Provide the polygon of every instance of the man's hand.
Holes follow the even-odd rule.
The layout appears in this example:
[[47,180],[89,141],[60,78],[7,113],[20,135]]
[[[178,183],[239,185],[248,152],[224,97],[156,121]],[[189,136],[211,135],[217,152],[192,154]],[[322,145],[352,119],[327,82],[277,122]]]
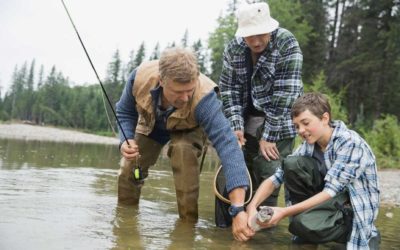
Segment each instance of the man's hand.
[[243,211],[239,213],[233,218],[232,219],[232,233],[235,239],[242,242],[245,241],[249,240],[255,233],[253,230],[248,227],[247,222],[248,220],[248,216],[246,212]]
[[[247,224],[248,216],[247,218],[247,213],[243,211],[241,211],[232,218],[232,233],[235,239],[239,241],[246,241],[250,239],[254,234],[255,232],[251,229],[250,229]],[[243,188],[239,187],[232,190],[229,194],[229,198],[231,202],[232,205],[239,206],[243,206],[245,197],[245,192],[247,191]]]
[[272,142],[268,142],[262,139],[259,142],[260,151],[266,160],[270,161],[271,160],[278,160],[279,158],[279,151],[277,147],[276,148],[276,143]]
[[139,148],[134,139],[128,139],[129,143],[129,146],[126,140],[121,146],[120,151],[122,155],[126,160],[131,160],[129,161],[136,159],[139,155]]
[[240,147],[244,146],[246,142],[246,138],[245,140],[243,131],[239,130],[238,130],[234,131],[234,132],[238,140],[238,143]]

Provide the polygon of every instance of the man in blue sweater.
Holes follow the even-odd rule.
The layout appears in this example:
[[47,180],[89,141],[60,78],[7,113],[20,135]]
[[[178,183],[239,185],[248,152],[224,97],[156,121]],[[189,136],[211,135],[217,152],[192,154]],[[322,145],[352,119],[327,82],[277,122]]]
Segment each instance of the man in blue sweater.
[[[159,61],[144,62],[131,73],[121,97],[116,106],[117,116],[129,142],[127,142],[120,131],[122,160],[118,178],[118,201],[125,204],[138,204],[142,183],[137,181],[138,177],[147,178],[149,166],[154,165],[163,146],[169,142],[168,155],[170,159],[174,178],[179,214],[180,218],[187,221],[196,221],[198,217],[198,204],[200,168],[198,160],[201,154],[206,135],[215,148],[222,163],[227,183],[227,188],[232,205],[231,214],[233,218],[232,231],[235,238],[240,241],[247,241],[254,233],[247,225],[247,215],[243,210],[245,194],[249,184],[247,178],[245,162],[235,136],[221,110],[221,104],[216,95],[217,88],[216,84],[199,72],[196,56],[191,50],[183,48],[170,48],[163,52]],[[141,171],[141,176],[133,174],[134,170],[139,164]]]

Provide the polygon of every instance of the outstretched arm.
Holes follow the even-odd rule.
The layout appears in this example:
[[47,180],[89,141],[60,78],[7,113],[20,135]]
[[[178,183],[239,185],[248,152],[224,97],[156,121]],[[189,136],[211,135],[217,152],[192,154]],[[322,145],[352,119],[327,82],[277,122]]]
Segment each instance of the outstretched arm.
[[265,179],[262,183],[257,190],[251,202],[247,205],[246,210],[248,214],[248,225],[251,225],[251,218],[253,218],[257,212],[257,208],[264,200],[270,196],[275,189],[275,187],[273,183],[270,179]]
[[[224,173],[226,181],[226,187],[232,204],[239,206],[244,205],[245,194],[246,188],[250,187],[246,171],[246,167],[243,154],[238,144],[237,138],[229,125],[228,121],[224,116],[221,110],[221,104],[218,100],[215,92],[213,91],[201,100],[196,108],[196,120],[206,132],[222,163]],[[254,233],[247,225],[247,215],[244,211],[233,217],[232,232],[236,240],[245,241],[249,239]]]
[[271,227],[276,225],[283,219],[287,217],[296,215],[309,209],[323,203],[324,202],[332,198],[327,192],[323,191],[321,191],[321,192],[313,196],[308,199],[294,205],[283,208],[273,208],[274,210],[274,214],[272,218],[266,223],[260,223],[261,226],[266,228]]

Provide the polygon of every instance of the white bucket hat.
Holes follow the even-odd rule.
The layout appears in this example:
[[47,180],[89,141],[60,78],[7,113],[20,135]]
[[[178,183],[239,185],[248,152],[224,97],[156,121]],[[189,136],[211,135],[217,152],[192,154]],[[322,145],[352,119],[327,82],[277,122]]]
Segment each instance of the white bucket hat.
[[235,35],[238,37],[246,37],[256,35],[269,33],[273,31],[279,27],[279,22],[274,19],[270,16],[270,12],[268,4],[264,2],[259,2],[261,3],[245,4],[238,9],[237,14],[238,24],[238,28]]

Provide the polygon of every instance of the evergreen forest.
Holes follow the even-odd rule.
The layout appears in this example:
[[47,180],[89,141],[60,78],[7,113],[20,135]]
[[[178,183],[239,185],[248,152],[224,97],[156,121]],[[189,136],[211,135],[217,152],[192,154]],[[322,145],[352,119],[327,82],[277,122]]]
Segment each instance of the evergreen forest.
[[[300,43],[304,58],[302,78],[306,91],[320,91],[329,96],[333,110],[333,119],[341,119],[364,137],[375,153],[380,168],[400,168],[400,107],[400,0],[269,0],[272,16],[280,22],[280,26],[292,32]],[[10,78],[10,89],[0,95],[0,120],[4,122],[11,121],[26,121],[34,124],[60,126],[107,135],[112,135],[117,126],[100,87],[97,82],[83,86],[73,86],[68,78],[55,65],[45,69],[49,65],[36,65],[35,59],[29,59],[15,66],[13,74]],[[233,0],[217,19],[218,25],[215,30],[211,30],[207,39],[190,38],[190,30],[183,31],[183,36],[177,41],[172,41],[165,47],[180,46],[191,46],[197,54],[201,71],[217,83],[221,69],[224,46],[233,38],[237,27],[235,15],[237,1]],[[157,59],[163,49],[158,42],[154,48],[146,48],[146,40],[137,48],[132,48],[128,62],[122,61],[119,49],[115,51],[107,67],[107,71],[102,81],[113,104],[117,103],[129,73],[143,61]]]

